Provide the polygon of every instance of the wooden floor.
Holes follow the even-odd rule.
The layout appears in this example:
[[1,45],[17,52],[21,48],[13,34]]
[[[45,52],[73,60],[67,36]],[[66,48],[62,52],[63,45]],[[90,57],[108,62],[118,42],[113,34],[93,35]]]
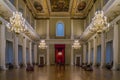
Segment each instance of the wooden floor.
[[0,80],[120,80],[120,71],[112,71],[101,69],[103,70],[98,69],[94,69],[94,71],[93,72],[89,72],[85,71],[79,67],[74,67],[66,66],[65,69],[66,70],[57,68],[55,66],[51,66],[49,67],[48,66],[41,68],[35,67],[35,71],[33,72],[26,72],[26,70],[24,68],[20,69],[16,69],[4,71],[0,71]]

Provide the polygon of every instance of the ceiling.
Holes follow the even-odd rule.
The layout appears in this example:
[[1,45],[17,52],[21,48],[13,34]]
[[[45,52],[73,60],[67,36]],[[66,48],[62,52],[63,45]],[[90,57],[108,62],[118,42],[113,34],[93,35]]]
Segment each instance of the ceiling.
[[58,17],[65,17],[76,18],[80,18],[82,19],[86,17],[89,11],[94,3],[95,0],[24,0],[25,3],[34,16],[34,17],[39,19],[40,18]]

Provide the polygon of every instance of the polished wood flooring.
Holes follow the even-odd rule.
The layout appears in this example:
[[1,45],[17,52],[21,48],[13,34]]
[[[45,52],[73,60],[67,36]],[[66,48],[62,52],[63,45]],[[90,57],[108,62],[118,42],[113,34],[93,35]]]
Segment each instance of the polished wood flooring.
[[94,71],[92,72],[85,71],[79,67],[75,67],[65,66],[65,70],[64,68],[54,67],[56,66],[51,66],[47,67],[49,66],[42,67],[40,68],[36,66],[35,69],[35,71],[33,72],[26,72],[25,68],[20,69],[16,69],[4,71],[0,71],[0,80],[120,80],[120,71],[111,71],[103,69],[94,69]]

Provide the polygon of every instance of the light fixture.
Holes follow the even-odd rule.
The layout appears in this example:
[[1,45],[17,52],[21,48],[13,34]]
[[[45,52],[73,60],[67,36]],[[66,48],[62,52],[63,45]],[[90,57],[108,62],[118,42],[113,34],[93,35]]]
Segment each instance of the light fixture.
[[93,17],[92,22],[93,26],[90,27],[90,31],[100,33],[105,30],[109,28],[109,23],[107,22],[107,18],[108,17],[104,16],[104,12],[102,11],[96,11],[95,14],[94,19]]
[[11,31],[16,32],[14,33],[18,34],[25,31],[27,28],[27,26],[25,24],[25,20],[22,16],[22,13],[17,11],[15,13],[14,11],[12,17],[10,17],[10,23],[7,24],[7,26],[10,30]]
[[78,40],[75,40],[72,46],[74,49],[79,49],[81,46]]
[[46,49],[47,47],[46,42],[45,44],[45,40],[41,40],[41,42],[39,44],[39,48],[42,49]]

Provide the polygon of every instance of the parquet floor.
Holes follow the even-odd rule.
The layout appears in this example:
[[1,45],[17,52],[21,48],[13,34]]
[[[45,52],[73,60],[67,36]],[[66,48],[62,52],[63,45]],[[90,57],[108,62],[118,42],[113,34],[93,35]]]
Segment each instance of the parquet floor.
[[16,69],[4,71],[0,71],[0,80],[120,80],[120,71],[111,71],[103,69],[102,70],[100,69],[94,69],[94,71],[92,72],[85,71],[79,67],[74,67],[66,66],[65,69],[66,70],[57,68],[54,66],[46,66],[44,67],[40,67],[42,68],[36,67],[35,66],[35,71],[33,72],[26,72],[25,68],[20,69]]

